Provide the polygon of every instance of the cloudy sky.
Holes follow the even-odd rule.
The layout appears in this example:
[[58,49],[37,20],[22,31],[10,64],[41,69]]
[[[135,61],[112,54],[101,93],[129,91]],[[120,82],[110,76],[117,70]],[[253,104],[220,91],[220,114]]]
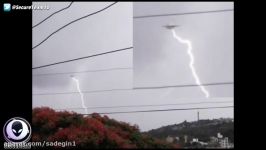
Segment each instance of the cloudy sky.
[[[48,106],[55,109],[76,108],[82,108],[80,97],[75,82],[70,78],[73,74],[80,82],[81,91],[91,91],[117,89],[130,89],[137,87],[196,84],[188,64],[190,60],[186,52],[187,47],[173,38],[171,31],[161,27],[170,24],[176,24],[181,26],[175,29],[176,33],[183,38],[191,41],[195,60],[195,68],[202,83],[233,82],[233,11],[213,13],[147,18],[132,18],[137,16],[202,11],[233,9],[233,3],[223,2],[216,3],[196,2],[179,2],[163,3],[139,2],[135,3],[127,2],[120,2],[97,14],[81,20],[70,25],[55,34],[42,44],[33,50],[33,67],[39,66],[123,48],[134,46],[134,49],[81,60],[33,70],[33,107]],[[133,105],[140,105],[201,102],[231,101],[231,103],[169,106],[128,108],[108,108],[88,109],[88,113],[97,112],[128,111],[139,110],[198,107],[221,106],[233,105],[233,85],[206,86],[211,98],[206,99],[198,87],[174,88],[139,90],[107,91],[103,92],[92,92],[84,93],[85,104],[87,107]],[[99,10],[113,3],[111,2],[74,2],[69,8],[53,16],[33,29],[33,46],[35,46],[55,30],[72,21],[85,15]],[[181,122],[185,120],[192,121],[197,120],[197,109],[187,111],[178,111],[124,114],[114,114],[109,116],[118,120],[138,124],[142,131],[148,130],[162,126]],[[33,11],[33,25],[38,23],[52,13],[69,5],[69,2],[33,2],[37,5],[48,5],[51,9],[40,11]],[[200,110],[200,119],[227,117],[233,117],[233,108],[219,109]],[[121,68],[116,70],[62,74],[52,74],[55,73],[80,72],[91,70],[104,70],[114,68]],[[84,113],[84,109],[67,109],[69,110]]]

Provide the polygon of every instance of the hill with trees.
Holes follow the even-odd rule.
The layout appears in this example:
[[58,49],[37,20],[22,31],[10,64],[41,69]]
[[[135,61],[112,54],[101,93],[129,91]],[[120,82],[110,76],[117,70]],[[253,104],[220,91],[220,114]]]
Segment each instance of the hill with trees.
[[32,141],[40,142],[41,141],[75,141],[76,148],[179,148],[179,145],[167,143],[163,140],[161,140],[154,138],[147,134],[141,133],[137,125],[131,125],[127,123],[118,121],[111,119],[106,116],[101,116],[95,113],[89,116],[85,116],[72,112],[62,111],[64,112],[57,112],[51,108],[45,107],[39,108],[33,108],[32,129]]
[[189,122],[185,121],[179,124],[170,125],[161,127],[157,129],[154,129],[147,132],[146,133],[154,137],[164,139],[169,136],[174,137],[178,137],[182,140],[185,140],[183,139],[185,135],[187,136],[189,141],[193,139],[194,138],[198,138],[200,141],[207,142],[209,141],[211,136],[217,137],[217,133],[221,133],[223,136],[228,137],[231,142],[234,142],[234,124],[233,119],[227,118],[228,119],[221,118],[220,119],[206,120],[202,120],[191,122]]

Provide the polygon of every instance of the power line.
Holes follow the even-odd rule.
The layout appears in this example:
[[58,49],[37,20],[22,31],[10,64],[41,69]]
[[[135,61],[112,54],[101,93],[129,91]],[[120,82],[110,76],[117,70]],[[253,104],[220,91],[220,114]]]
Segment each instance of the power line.
[[164,14],[148,15],[138,16],[134,16],[133,19],[138,19],[147,18],[160,17],[173,16],[184,15],[199,14],[213,13],[226,12],[232,11],[235,9],[222,9],[224,10],[219,10],[203,11],[190,12],[182,13],[178,13]]
[[[129,89],[124,88],[126,89],[116,89],[102,90],[98,90],[84,91],[80,91],[83,93],[98,93],[105,92],[120,91],[130,91],[133,89],[131,88],[127,88]],[[79,94],[79,92],[63,92],[59,93],[43,93],[31,94],[34,95],[57,95],[72,94]]]
[[235,82],[220,82],[218,83],[208,83],[199,85],[197,84],[193,84],[181,85],[177,85],[163,86],[149,87],[134,87],[133,89],[139,90],[142,89],[155,89],[168,88],[183,87],[199,86],[205,86],[220,85],[232,84]]
[[[151,110],[147,110],[131,111],[126,111],[110,112],[101,112],[96,114],[118,114],[133,113],[139,113],[154,112],[170,111],[178,111],[191,110],[195,110],[210,109],[215,109],[228,108],[232,108],[235,106],[223,106],[219,107],[203,107],[187,108],[171,109],[167,109]],[[80,114],[83,115],[91,115],[94,113],[89,113],[91,114]]]
[[132,47],[126,47],[128,48],[124,48],[115,50],[102,53],[100,53],[96,54],[83,57],[72,59],[59,62],[49,64],[36,67],[31,68],[33,69],[37,69],[46,67],[56,65],[70,62],[80,60],[89,58],[103,55],[117,52],[128,50],[134,48]]
[[73,23],[88,17],[94,15],[103,11],[117,3],[118,2],[115,2],[102,9],[97,11],[84,16],[74,20],[66,24],[55,31],[53,32],[38,44],[33,47],[32,50],[39,46],[47,40],[53,35],[69,25]]
[[[231,101],[215,101],[217,102],[212,101],[200,102],[182,103],[178,103],[166,104],[162,104],[146,105],[128,105],[112,106],[102,106],[90,107],[86,107],[86,109],[100,109],[105,108],[103,109],[116,108],[124,108],[145,107],[150,107],[167,106],[171,106],[182,105],[186,105],[203,104],[209,104],[226,103],[232,103],[233,101],[229,100]],[[78,107],[74,107],[72,108],[64,108],[60,109],[58,108],[54,110],[61,110],[78,109],[83,109],[85,108]]]
[[123,68],[110,68],[106,69],[90,70],[80,71],[74,72],[70,72],[54,73],[38,74],[33,74],[33,76],[50,76],[59,75],[74,74],[88,73],[101,72],[109,71],[124,70],[130,70],[134,69],[130,67],[125,67]]
[[[175,85],[167,86],[151,87],[139,87],[120,89],[116,89],[100,90],[83,91],[80,92],[85,93],[94,93],[109,92],[120,91],[124,91],[141,90],[157,89],[170,88],[175,88],[186,87],[203,86],[210,86],[223,85],[227,85],[234,84],[234,82],[222,82],[218,83],[208,83],[199,85],[195,84],[183,85]],[[35,95],[54,95],[71,94],[79,94],[79,92],[63,92],[59,93],[42,93],[32,94]]]
[[71,2],[70,3],[68,6],[61,9],[53,13],[47,17],[43,20],[38,23],[31,28],[34,28],[41,24],[54,15],[60,12],[69,8],[70,8],[70,7],[73,3],[73,1]]

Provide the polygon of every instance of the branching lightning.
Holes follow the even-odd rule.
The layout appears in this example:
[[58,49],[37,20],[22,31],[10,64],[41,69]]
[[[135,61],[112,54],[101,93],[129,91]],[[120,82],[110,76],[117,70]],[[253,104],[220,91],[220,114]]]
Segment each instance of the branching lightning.
[[71,78],[75,81],[77,88],[77,89],[80,95],[81,99],[82,107],[84,110],[86,114],[88,114],[87,107],[85,105],[84,96],[82,92],[81,91],[80,87],[79,80],[74,77]]
[[180,42],[187,45],[188,46],[187,50],[187,54],[188,54],[190,58],[190,62],[189,66],[192,72],[192,74],[194,78],[197,85],[199,85],[199,86],[201,90],[205,95],[206,98],[209,98],[209,92],[204,88],[206,87],[202,86],[199,78],[196,72],[194,65],[194,56],[192,52],[192,45],[190,41],[188,40],[182,39],[181,37],[177,36],[177,35],[174,29],[171,29],[172,33],[174,38],[176,39]]

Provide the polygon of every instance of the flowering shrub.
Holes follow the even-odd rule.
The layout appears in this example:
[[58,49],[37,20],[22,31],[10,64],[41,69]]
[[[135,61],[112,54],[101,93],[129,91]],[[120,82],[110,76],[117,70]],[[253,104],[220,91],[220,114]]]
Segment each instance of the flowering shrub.
[[123,122],[119,122],[106,116],[101,116],[95,113],[89,116],[85,117],[76,113],[64,111],[65,112],[57,112],[50,108],[44,107],[40,108],[33,108],[32,128],[33,130],[32,141],[75,141],[77,148],[178,148],[178,145],[170,144],[165,142],[140,133],[137,125],[131,126],[130,124]]

